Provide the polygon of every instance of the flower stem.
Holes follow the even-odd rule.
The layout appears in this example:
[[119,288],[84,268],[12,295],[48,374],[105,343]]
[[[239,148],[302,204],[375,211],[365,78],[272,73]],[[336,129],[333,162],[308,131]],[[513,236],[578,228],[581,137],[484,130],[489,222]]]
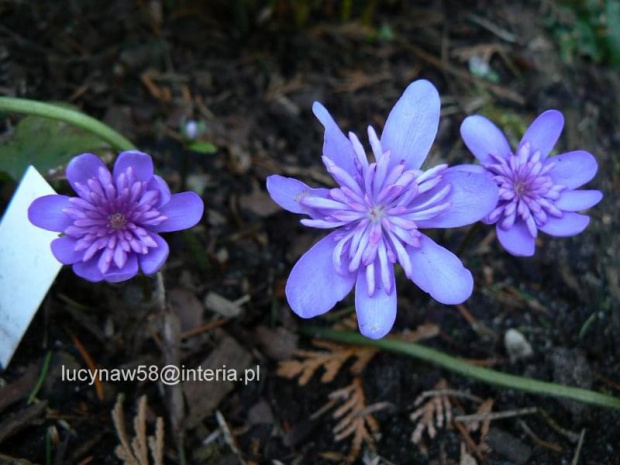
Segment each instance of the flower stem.
[[376,340],[369,339],[357,333],[341,331],[320,327],[306,326],[301,328],[301,332],[308,335],[344,343],[375,347],[389,351],[407,355],[424,360],[440,367],[485,383],[491,384],[506,388],[515,389],[539,395],[547,395],[566,398],[607,408],[620,409],[620,398],[611,396],[588,390],[512,375],[473,365],[459,359],[422,345],[392,338]]
[[119,151],[131,150],[135,148],[134,144],[113,129],[101,122],[93,118],[78,111],[52,104],[27,99],[4,97],[0,97],[0,112],[27,114],[51,119],[67,123],[97,135],[103,140],[108,143],[115,149]]

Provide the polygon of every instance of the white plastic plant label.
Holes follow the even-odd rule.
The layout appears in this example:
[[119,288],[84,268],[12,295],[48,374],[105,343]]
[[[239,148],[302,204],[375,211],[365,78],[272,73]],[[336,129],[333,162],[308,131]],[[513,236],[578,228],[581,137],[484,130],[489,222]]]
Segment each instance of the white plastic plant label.
[[4,215],[0,221],[0,370],[6,368],[37,310],[62,266],[53,255],[50,248],[51,241],[58,237],[58,233],[47,231],[34,226],[28,220],[27,212],[32,201],[41,196],[55,194],[54,190],[34,167],[30,166],[23,177]]

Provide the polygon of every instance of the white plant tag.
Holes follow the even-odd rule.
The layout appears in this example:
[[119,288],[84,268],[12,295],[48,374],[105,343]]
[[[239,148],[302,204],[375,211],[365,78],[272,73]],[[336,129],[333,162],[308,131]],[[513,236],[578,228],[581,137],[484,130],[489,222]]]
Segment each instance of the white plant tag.
[[58,237],[58,233],[43,230],[31,224],[28,219],[27,212],[32,201],[41,196],[55,194],[54,190],[34,167],[30,166],[26,171],[4,215],[0,221],[0,370],[6,368],[37,310],[62,266],[53,255],[50,248],[51,241]]

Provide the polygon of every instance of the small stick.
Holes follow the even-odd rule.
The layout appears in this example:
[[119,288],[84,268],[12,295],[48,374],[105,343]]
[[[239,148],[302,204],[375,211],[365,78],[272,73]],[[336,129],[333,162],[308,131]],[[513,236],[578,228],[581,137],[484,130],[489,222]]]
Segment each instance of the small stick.
[[228,318],[222,318],[196,327],[184,332],[180,334],[181,339],[185,339],[190,338],[211,330],[222,325],[226,324],[229,320]]
[[580,455],[584,440],[586,429],[584,429],[586,428],[582,429],[577,447],[574,457],[571,463],[571,465],[576,465],[578,464]]
[[563,453],[563,449],[560,445],[543,440],[536,435],[523,420],[518,420],[518,424],[531,439],[536,443],[541,446],[552,450],[559,453]]
[[515,410],[511,410],[502,412],[496,412],[485,414],[481,414],[463,415],[455,417],[455,421],[461,422],[490,421],[500,419],[526,415],[537,413],[539,410],[535,407],[530,407],[532,408],[527,408]]
[[[93,375],[97,374],[97,366],[86,349],[77,336],[72,333],[68,331],[73,342]],[[100,380],[99,376],[94,376],[94,382],[97,396],[100,401],[104,401],[105,398],[103,385]]]

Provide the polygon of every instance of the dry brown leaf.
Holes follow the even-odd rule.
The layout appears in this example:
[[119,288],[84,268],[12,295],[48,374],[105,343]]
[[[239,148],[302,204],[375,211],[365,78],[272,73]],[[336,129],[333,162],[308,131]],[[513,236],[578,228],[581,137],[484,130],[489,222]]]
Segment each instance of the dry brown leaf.
[[163,421],[159,416],[157,419],[155,436],[147,437],[146,430],[146,396],[140,397],[138,401],[138,412],[134,420],[134,426],[135,436],[130,443],[125,427],[125,419],[122,404],[122,395],[119,395],[116,403],[112,412],[112,416],[115,428],[121,444],[116,447],[115,451],[117,458],[123,461],[124,465],[149,465],[148,453],[149,447],[152,455],[154,465],[163,465],[164,433],[164,426]]
[[[421,441],[424,430],[428,431],[429,438],[433,439],[436,434],[435,424],[439,429],[445,424],[451,423],[452,417],[452,407],[448,395],[440,394],[430,396],[432,397],[421,407],[414,411],[410,416],[411,421],[416,422],[416,427],[411,437],[411,441],[417,445]],[[442,379],[436,384],[434,389],[438,391],[444,390],[448,388],[447,382]],[[415,401],[415,405],[418,405],[427,397],[426,393],[422,393]]]
[[290,379],[299,377],[298,382],[300,386],[306,385],[318,369],[322,367],[325,371],[321,377],[321,383],[328,383],[333,381],[347,360],[352,357],[356,357],[356,361],[351,367],[350,372],[357,375],[362,372],[378,351],[378,349],[368,347],[354,346],[347,346],[322,340],[313,340],[313,346],[328,350],[322,351],[296,350],[293,354],[301,360],[286,360],[280,362],[277,371],[277,375],[283,377]]
[[337,442],[353,436],[350,452],[347,457],[347,462],[352,462],[359,456],[364,442],[369,448],[374,448],[374,443],[378,436],[379,432],[379,424],[370,412],[372,409],[366,406],[365,401],[365,397],[360,377],[356,377],[350,385],[332,392],[329,396],[331,401],[336,401],[344,403],[333,413],[333,418],[341,421],[333,428],[334,438]]

